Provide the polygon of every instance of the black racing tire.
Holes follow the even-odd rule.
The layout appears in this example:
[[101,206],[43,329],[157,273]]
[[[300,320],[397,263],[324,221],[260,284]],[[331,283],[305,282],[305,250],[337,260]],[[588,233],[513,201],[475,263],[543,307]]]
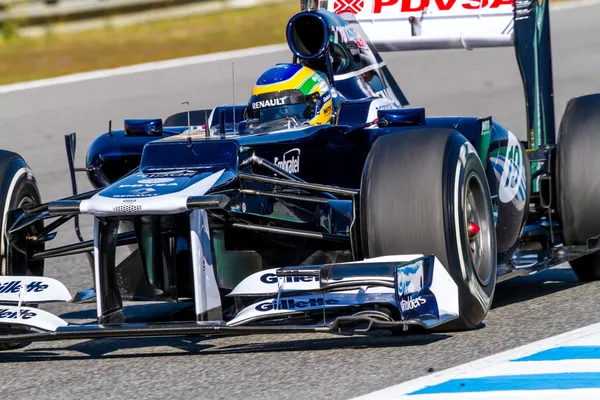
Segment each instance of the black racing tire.
[[[26,254],[9,247],[5,233],[9,227],[8,212],[13,209],[29,204],[33,205],[41,203],[41,197],[34,177],[29,167],[20,155],[8,151],[0,150],[0,224],[2,236],[0,240],[0,275],[8,276],[12,275],[43,276],[44,260],[32,261],[27,259],[29,254],[33,251],[40,251],[44,249],[43,243],[27,246]],[[22,231],[17,239],[18,245],[24,245],[27,235],[34,234],[44,228],[41,221]],[[20,343],[0,344],[0,351],[18,347]],[[12,328],[7,329],[0,329],[0,335],[13,332]],[[22,250],[25,246],[19,246]]]
[[[374,144],[365,163],[361,184],[360,215],[361,240],[364,256],[370,258],[388,255],[413,254],[435,255],[446,268],[458,286],[460,318],[440,326],[441,330],[467,330],[479,327],[490,309],[494,295],[497,271],[496,236],[491,198],[487,180],[481,161],[472,145],[459,132],[449,129],[420,129],[401,132],[380,137]],[[481,238],[473,238],[481,241],[481,260],[474,264],[467,227],[467,204],[471,205],[478,216]],[[467,193],[471,193],[474,203],[466,200]],[[461,266],[463,262],[465,266],[465,278]],[[477,272],[473,264],[481,266]]]
[[[183,127],[188,126],[188,112],[181,112],[170,116],[164,121],[163,126],[166,127]],[[212,111],[210,108],[206,110],[195,110],[190,112],[190,121],[189,121],[192,126],[201,126],[206,124],[205,111],[209,118]]]
[[571,268],[581,282],[588,282],[595,281],[600,279],[600,252],[597,251],[575,259],[574,259],[569,262]]
[[[600,165],[600,159],[598,155],[600,151],[600,94],[593,94],[584,96],[573,98],[567,104],[559,129],[557,163],[557,192],[558,208],[561,218],[564,240],[566,245],[586,245],[588,238],[600,235],[600,187],[597,176]],[[570,261],[571,268],[581,281],[590,281],[600,279],[600,254],[596,252]]]

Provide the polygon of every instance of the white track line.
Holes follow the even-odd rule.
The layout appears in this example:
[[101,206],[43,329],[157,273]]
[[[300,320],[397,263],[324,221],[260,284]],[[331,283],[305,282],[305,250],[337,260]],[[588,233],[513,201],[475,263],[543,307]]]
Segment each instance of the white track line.
[[[547,349],[560,346],[566,343],[576,340],[580,342],[585,342],[588,337],[592,335],[597,335],[600,330],[600,322],[592,325],[525,345],[465,364],[461,365],[393,386],[355,398],[354,400],[376,400],[397,399],[401,396],[429,386],[437,385],[446,381],[472,375],[474,371],[485,371],[496,366],[501,363],[528,356]],[[445,393],[445,396],[450,397],[457,395]],[[474,393],[480,397],[483,397],[481,393]],[[534,397],[529,392],[530,399]]]
[[[289,49],[286,43],[267,46],[224,52],[168,60],[134,65],[112,69],[99,70],[45,79],[0,86],[0,94],[3,94],[20,91],[77,82],[123,75],[168,69],[192,65],[201,64],[238,58],[270,54]],[[581,0],[551,5],[551,11],[557,11],[571,9],[579,7],[596,5],[600,4],[600,0]]]

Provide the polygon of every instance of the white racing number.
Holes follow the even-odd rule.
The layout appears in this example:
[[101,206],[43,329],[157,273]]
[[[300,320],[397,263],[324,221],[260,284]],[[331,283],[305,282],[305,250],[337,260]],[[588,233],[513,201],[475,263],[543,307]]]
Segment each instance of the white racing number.
[[499,192],[499,200],[504,203],[509,203],[514,201],[514,205],[518,210],[522,210],[525,204],[526,190],[526,182],[524,160],[522,149],[517,139],[513,133],[508,131],[508,143],[504,160],[500,159],[501,163],[503,160],[503,167],[500,179]]

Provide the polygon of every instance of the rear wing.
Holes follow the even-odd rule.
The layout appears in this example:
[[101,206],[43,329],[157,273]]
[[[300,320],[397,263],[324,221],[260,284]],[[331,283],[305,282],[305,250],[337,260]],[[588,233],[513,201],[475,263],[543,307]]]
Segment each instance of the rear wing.
[[450,49],[472,49],[490,47],[514,46],[517,61],[523,82],[526,103],[528,147],[533,150],[543,145],[556,143],[549,13],[548,0],[337,0],[301,0],[302,10],[323,8],[338,14],[348,21],[356,21],[377,51],[396,51]]
[[513,44],[513,0],[329,0],[326,9],[339,13],[346,11],[353,13],[368,37],[379,51],[425,50],[432,49],[466,48],[509,46]]

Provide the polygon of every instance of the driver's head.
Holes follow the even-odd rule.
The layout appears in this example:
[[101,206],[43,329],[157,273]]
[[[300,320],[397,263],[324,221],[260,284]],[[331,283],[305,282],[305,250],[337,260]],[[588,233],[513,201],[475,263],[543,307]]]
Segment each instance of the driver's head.
[[248,108],[249,118],[258,119],[260,123],[268,122],[292,116],[300,123],[306,122],[312,125],[329,123],[332,117],[332,96],[330,87],[327,77],[322,73],[298,64],[278,64],[261,75],[253,89]]

